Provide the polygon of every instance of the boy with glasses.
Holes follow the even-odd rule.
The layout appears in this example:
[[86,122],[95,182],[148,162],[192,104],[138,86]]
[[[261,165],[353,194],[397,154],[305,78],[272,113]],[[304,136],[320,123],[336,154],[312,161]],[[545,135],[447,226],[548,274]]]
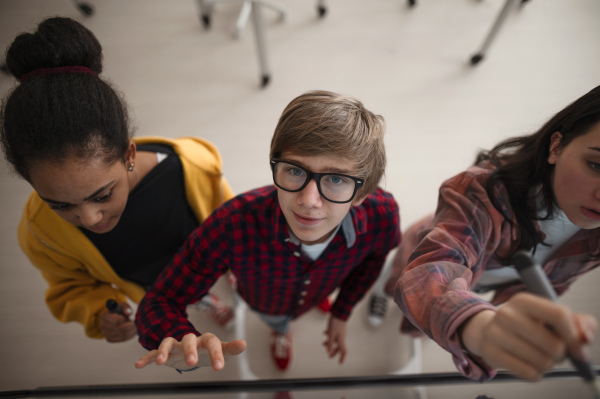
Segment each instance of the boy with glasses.
[[245,349],[245,341],[220,342],[213,334],[199,334],[186,318],[185,307],[202,297],[222,274],[229,269],[236,276],[238,293],[272,329],[271,353],[277,367],[283,371],[289,367],[292,351],[289,322],[320,303],[339,287],[339,292],[332,307],[324,345],[330,357],[338,356],[341,364],[346,356],[346,322],[352,310],[376,280],[388,252],[400,243],[399,209],[392,195],[378,188],[386,163],[383,138],[385,129],[383,118],[370,112],[356,99],[324,91],[312,91],[299,96],[288,105],[281,116],[271,141],[270,162],[275,184],[241,194],[218,208],[190,237],[139,305],[136,321],[141,344],[152,351],[137,362],[136,367],[140,368],[152,362],[171,365],[176,353],[183,354],[182,368],[195,368],[198,348],[208,348],[213,369],[218,370],[224,366],[223,354],[238,354]]

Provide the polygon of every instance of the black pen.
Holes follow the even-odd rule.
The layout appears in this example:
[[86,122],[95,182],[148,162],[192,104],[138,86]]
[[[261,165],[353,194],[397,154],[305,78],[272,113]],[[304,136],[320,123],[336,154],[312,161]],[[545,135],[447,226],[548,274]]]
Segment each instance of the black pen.
[[[534,260],[529,252],[522,250],[518,250],[513,256],[514,263],[528,291],[532,293],[546,298],[556,302],[558,298],[555,291],[540,265]],[[567,353],[568,358],[594,393],[596,399],[600,399],[600,388],[591,364],[578,359]]]
[[130,319],[129,318],[125,313],[122,307],[113,299],[108,299],[106,302],[106,308],[110,311],[108,312],[122,315],[128,319]]

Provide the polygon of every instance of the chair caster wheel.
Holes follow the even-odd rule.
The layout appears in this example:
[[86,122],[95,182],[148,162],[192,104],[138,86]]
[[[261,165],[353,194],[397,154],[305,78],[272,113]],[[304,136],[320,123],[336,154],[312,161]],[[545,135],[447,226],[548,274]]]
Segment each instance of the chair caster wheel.
[[263,75],[261,79],[261,88],[264,88],[269,84],[270,80],[270,75]]
[[78,5],[79,10],[86,16],[91,16],[94,12],[94,10],[92,6],[87,3],[84,3],[78,2],[77,7]]
[[475,65],[479,63],[484,57],[482,54],[477,54],[473,56],[472,55],[471,61],[470,59],[471,65]]
[[211,25],[211,20],[210,16],[206,14],[202,14],[200,20],[201,18],[201,22],[204,28],[205,29],[209,29]]

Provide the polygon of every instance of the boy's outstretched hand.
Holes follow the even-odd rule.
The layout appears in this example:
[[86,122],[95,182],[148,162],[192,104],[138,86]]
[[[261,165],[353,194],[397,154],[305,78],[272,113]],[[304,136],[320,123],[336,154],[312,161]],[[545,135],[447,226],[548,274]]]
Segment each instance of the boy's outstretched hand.
[[528,380],[538,380],[558,362],[565,358],[567,351],[573,356],[584,361],[588,361],[587,346],[593,342],[597,327],[597,322],[592,316],[574,313],[564,306],[555,303],[547,299],[528,293],[521,293],[516,295],[496,311],[486,310],[476,314],[467,321],[462,332],[463,343],[468,351],[483,358],[491,367],[507,369],[519,377]]
[[225,360],[225,356],[233,356],[238,355],[244,351],[247,343],[243,340],[237,340],[229,342],[223,342],[219,340],[217,336],[211,333],[206,333],[199,336],[192,334],[186,334],[180,342],[170,337],[164,339],[161,343],[158,349],[151,351],[135,363],[135,367],[140,369],[151,363],[155,362],[158,365],[166,365],[179,370],[184,370],[209,364],[199,360],[198,350],[206,350],[210,358],[210,364],[215,371],[221,370],[224,366]]
[[327,340],[323,343],[330,358],[334,357],[338,354],[340,355],[339,364],[343,363],[347,352],[346,345],[346,321],[344,321],[335,317],[331,316],[329,322],[327,330],[323,333],[327,336]]

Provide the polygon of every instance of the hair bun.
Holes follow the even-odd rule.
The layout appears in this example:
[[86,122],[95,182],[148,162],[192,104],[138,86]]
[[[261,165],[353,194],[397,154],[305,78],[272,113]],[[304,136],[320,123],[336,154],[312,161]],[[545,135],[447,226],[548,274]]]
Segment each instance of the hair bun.
[[35,33],[23,33],[17,36],[6,53],[6,62],[8,69],[13,76],[20,80],[22,75],[41,68],[50,68],[72,66],[83,66],[97,73],[102,73],[102,47],[92,32],[79,23],[69,18],[59,17],[53,17],[45,20],[40,23]]

